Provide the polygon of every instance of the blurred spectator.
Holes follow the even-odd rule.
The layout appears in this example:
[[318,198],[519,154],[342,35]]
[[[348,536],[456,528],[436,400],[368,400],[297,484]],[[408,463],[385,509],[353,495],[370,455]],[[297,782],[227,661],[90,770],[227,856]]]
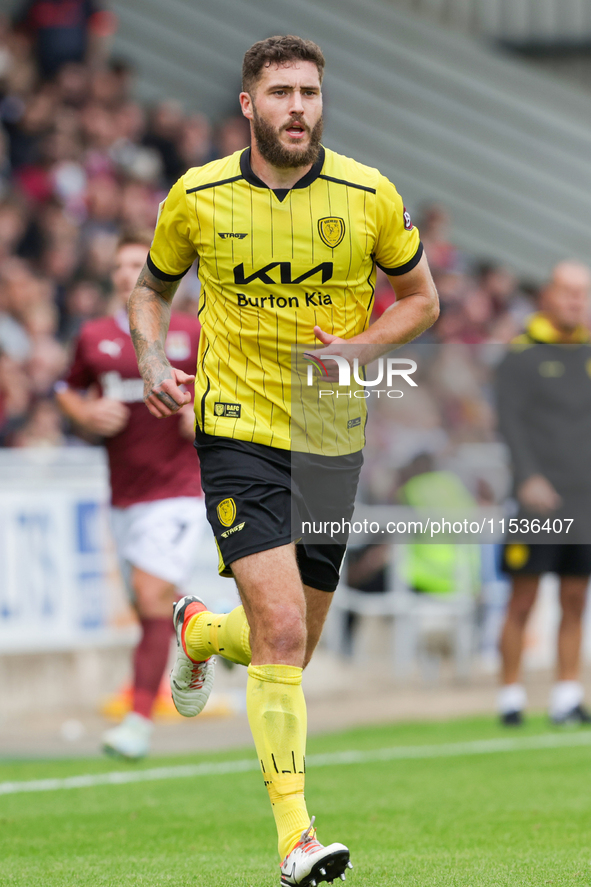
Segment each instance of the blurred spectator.
[[66,439],[62,429],[61,415],[53,399],[46,398],[35,402],[26,421],[15,433],[11,444],[16,447],[47,447],[62,446],[66,444]]
[[42,145],[44,136],[51,132],[56,106],[56,94],[54,88],[49,85],[45,85],[29,97],[27,102],[16,108],[10,119],[4,121],[10,140],[10,150],[9,155],[12,168],[15,173],[35,167],[42,159],[43,153]]
[[460,252],[450,243],[448,232],[450,224],[450,217],[445,208],[438,204],[430,204],[422,209],[419,220],[419,227],[422,241],[432,272],[457,270],[460,263]]
[[10,183],[9,141],[6,133],[0,123],[0,200],[2,200],[8,192]]
[[69,62],[62,65],[56,75],[54,82],[56,88],[58,101],[65,106],[71,106],[72,108],[79,109],[85,104],[88,98],[89,82],[89,78],[90,74],[88,68],[80,62]]
[[87,239],[91,239],[96,233],[117,233],[121,207],[121,189],[113,176],[104,173],[90,178],[88,182],[86,193],[86,209],[87,217],[83,227],[83,236]]
[[197,114],[191,116],[185,121],[179,146],[179,151],[184,169],[203,165],[213,159],[214,153],[212,138],[212,128],[209,121],[204,115]]
[[176,100],[166,100],[158,104],[153,111],[149,124],[148,132],[144,138],[144,144],[156,150],[161,157],[164,171],[165,185],[167,189],[186,171],[177,146],[182,138],[184,121],[182,107]]
[[0,444],[5,445],[10,442],[11,432],[25,419],[30,403],[30,385],[26,374],[17,361],[0,349]]
[[0,348],[16,361],[23,362],[31,355],[31,342],[23,320],[23,314],[27,306],[27,283],[30,279],[30,274],[25,264],[21,260],[13,258],[3,263],[0,276]]
[[495,319],[510,316],[518,330],[522,328],[527,318],[535,309],[535,300],[521,289],[515,274],[503,266],[487,262],[481,264],[478,270],[478,280],[481,291],[487,295],[490,300]]
[[[443,544],[432,544],[419,541],[406,544],[400,570],[405,585],[415,592],[433,594],[476,593],[479,587],[480,569],[480,554],[478,545],[455,545],[453,537]],[[441,514],[452,515],[455,509],[470,513],[476,504],[475,500],[455,473],[438,469],[432,454],[423,452],[416,455],[401,473],[402,484],[398,493],[400,501],[415,508],[434,508]],[[459,577],[464,573],[464,588],[459,588]]]
[[243,116],[235,116],[229,118],[223,122],[219,130],[217,140],[220,157],[224,157],[249,146],[250,142],[250,133],[247,121]]
[[27,226],[26,214],[22,207],[14,200],[7,199],[2,203],[0,203],[0,261],[3,259],[15,254],[25,234]]
[[105,313],[106,301],[102,288],[92,279],[80,279],[71,285],[66,295],[63,315],[60,328],[60,340],[68,342],[77,336],[82,325],[86,321],[99,317]]
[[[559,575],[562,616],[558,634],[556,680],[549,702],[550,719],[557,724],[575,725],[591,723],[591,716],[583,705],[583,687],[580,681],[582,618],[591,571],[591,484],[589,480],[589,462],[591,455],[591,395],[589,391],[589,315],[591,292],[591,270],[576,261],[564,261],[554,268],[550,282],[541,293],[540,311],[530,318],[525,330],[499,367],[496,386],[500,427],[510,449],[514,478],[515,494],[519,504],[517,519],[520,532],[509,536],[504,549],[504,570],[512,576],[512,591],[501,640],[502,670],[498,707],[503,724],[521,725],[527,700],[525,688],[520,681],[526,624],[537,595],[541,573],[553,572]],[[551,544],[540,544],[541,535],[522,531],[534,523],[552,525]],[[562,531],[563,521],[571,521],[573,530],[567,534]]]
[[21,8],[15,20],[16,24],[32,39],[36,57],[41,73],[48,78],[54,75],[64,63],[86,61],[93,39],[96,45],[115,30],[115,20],[113,15],[101,9],[100,5],[92,0],[27,0]]

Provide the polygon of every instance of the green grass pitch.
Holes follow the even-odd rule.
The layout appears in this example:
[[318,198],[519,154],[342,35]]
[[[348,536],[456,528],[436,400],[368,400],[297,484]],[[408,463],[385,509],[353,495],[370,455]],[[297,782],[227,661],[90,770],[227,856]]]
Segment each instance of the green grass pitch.
[[[349,845],[355,869],[346,878],[350,887],[415,887],[498,887],[502,885],[591,885],[591,735],[551,733],[543,719],[533,719],[523,730],[503,731],[488,718],[364,728],[310,739],[309,758],[353,750],[364,752],[398,746],[412,747],[408,757],[326,766],[309,764],[307,783],[308,808],[317,818],[318,836],[325,844],[337,839]],[[40,792],[0,794],[0,886],[19,887],[118,887],[172,885],[179,887],[279,887],[274,826],[260,773],[250,771]],[[252,749],[220,754],[150,759],[135,767],[100,758],[62,761],[0,761],[0,783],[55,778],[187,764],[254,759]],[[413,747],[503,738],[518,744],[543,733],[560,747],[515,749],[474,754],[442,750],[441,756],[411,757]]]

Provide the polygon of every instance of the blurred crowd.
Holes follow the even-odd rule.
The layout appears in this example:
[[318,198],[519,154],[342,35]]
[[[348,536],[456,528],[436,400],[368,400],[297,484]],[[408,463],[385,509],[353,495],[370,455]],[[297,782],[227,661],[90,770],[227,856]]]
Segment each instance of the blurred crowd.
[[[39,0],[29,0],[12,22],[0,17],[0,446],[48,446],[71,443],[52,398],[53,386],[68,364],[72,342],[82,323],[109,311],[109,272],[117,239],[122,229],[153,229],[159,203],[175,180],[187,169],[242,148],[248,143],[248,127],[242,116],[229,117],[216,126],[201,113],[186,113],[175,100],[160,101],[147,109],[132,97],[133,72],[127,63],[109,58],[108,43],[116,22],[90,0],[75,0],[63,6],[78,16],[57,26],[46,19],[47,5]],[[511,271],[498,265],[478,263],[455,248],[448,238],[449,219],[443,207],[427,206],[417,220],[442,301],[441,319],[427,335],[427,342],[474,344],[511,341],[534,306],[534,294],[524,291]],[[175,301],[176,309],[196,313],[199,283],[192,273],[184,280]],[[378,317],[393,300],[392,288],[380,271],[374,313]]]
[[[428,460],[432,470],[450,471],[459,478],[475,502],[486,505],[503,501],[511,490],[507,452],[498,437],[494,391],[494,370],[504,353],[504,346],[520,334],[527,319],[538,308],[538,294],[534,287],[521,284],[509,268],[487,261],[479,261],[456,248],[449,238],[450,218],[444,207],[434,204],[426,207],[418,214],[417,223],[440,298],[441,312],[438,322],[414,343],[397,353],[415,359],[419,365],[415,378],[420,385],[400,401],[377,399],[370,404],[366,436],[365,462],[361,477],[361,497],[370,504],[394,504],[400,502],[403,489],[421,461]],[[381,313],[392,301],[391,286],[382,274],[376,292],[376,313]]]
[[[449,234],[451,219],[445,208],[435,203],[419,209],[416,220],[440,298],[441,314],[436,324],[421,341],[448,343],[480,344],[489,342],[508,343],[521,331],[525,318],[535,310],[537,292],[530,286],[524,287],[511,270],[491,260],[479,260],[461,251],[451,242]],[[378,284],[376,290],[376,315],[381,314],[392,302],[392,291],[385,274],[378,272]]]
[[[109,16],[86,0],[60,5],[80,15],[70,26],[45,28],[46,3],[27,2],[13,22],[0,17],[0,445],[19,447],[70,444],[52,397],[53,387],[68,363],[71,344],[83,322],[108,312],[110,292],[109,274],[118,237],[123,229],[154,229],[159,204],[175,180],[187,169],[242,148],[248,143],[248,127],[243,117],[230,117],[215,127],[200,113],[186,113],[175,100],[158,102],[148,109],[131,98],[133,72],[125,62],[108,59],[108,37],[114,26]],[[197,313],[198,284],[195,274],[186,277],[174,303],[178,310]]]

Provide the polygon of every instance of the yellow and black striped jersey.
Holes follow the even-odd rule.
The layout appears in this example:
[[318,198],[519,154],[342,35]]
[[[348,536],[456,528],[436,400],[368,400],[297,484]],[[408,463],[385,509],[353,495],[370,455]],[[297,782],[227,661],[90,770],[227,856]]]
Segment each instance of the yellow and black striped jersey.
[[[319,346],[312,329],[316,325],[347,340],[367,329],[373,305],[376,264],[390,275],[400,275],[414,268],[423,254],[418,232],[413,225],[393,184],[377,170],[323,148],[315,165],[291,189],[271,190],[251,170],[249,149],[189,171],[176,182],[162,205],[147,263],[155,277],[171,282],[182,277],[198,256],[201,290],[199,314],[202,326],[197,372],[195,411],[201,429],[208,433],[289,449],[293,443],[290,428],[291,405],[292,345]],[[364,442],[364,401],[343,404],[343,428],[338,430],[336,452],[358,452]]]

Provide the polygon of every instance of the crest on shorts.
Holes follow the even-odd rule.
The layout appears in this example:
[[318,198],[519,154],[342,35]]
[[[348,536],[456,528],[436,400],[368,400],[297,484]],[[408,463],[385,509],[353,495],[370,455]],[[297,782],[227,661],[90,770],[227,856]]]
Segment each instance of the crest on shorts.
[[220,522],[223,526],[228,527],[232,525],[236,516],[236,504],[232,498],[227,498],[219,503],[217,507],[217,514]]
[[525,565],[529,559],[530,553],[529,546],[517,543],[514,543],[507,546],[505,553],[505,560],[510,569],[518,570],[525,566]]
[[339,217],[326,217],[318,220],[318,228],[321,239],[329,248],[334,249],[342,242],[345,232],[345,223],[343,219]]

